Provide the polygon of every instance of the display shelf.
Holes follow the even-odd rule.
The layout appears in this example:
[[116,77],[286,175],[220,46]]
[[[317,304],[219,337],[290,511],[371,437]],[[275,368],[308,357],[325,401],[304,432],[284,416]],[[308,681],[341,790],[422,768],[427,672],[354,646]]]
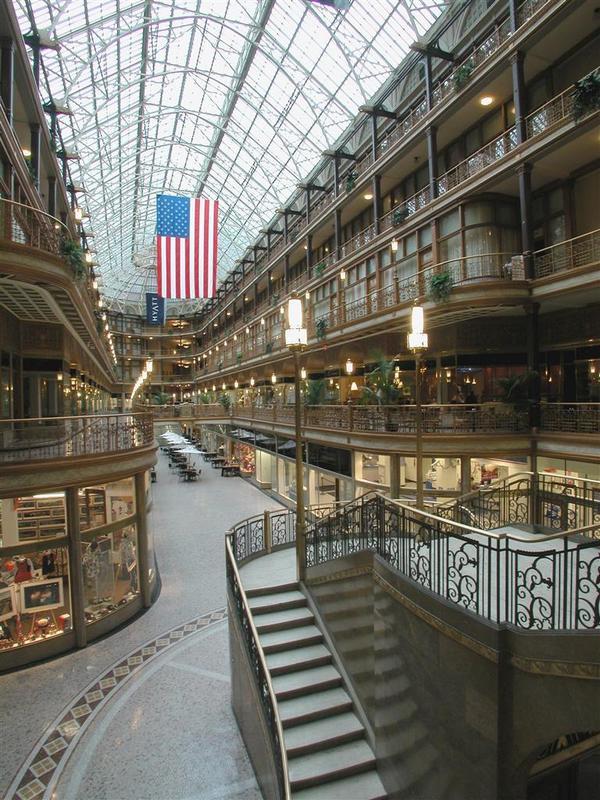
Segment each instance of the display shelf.
[[64,498],[61,496],[53,498],[25,498],[21,500],[17,512],[17,519],[19,543],[62,536],[66,534],[66,519]]

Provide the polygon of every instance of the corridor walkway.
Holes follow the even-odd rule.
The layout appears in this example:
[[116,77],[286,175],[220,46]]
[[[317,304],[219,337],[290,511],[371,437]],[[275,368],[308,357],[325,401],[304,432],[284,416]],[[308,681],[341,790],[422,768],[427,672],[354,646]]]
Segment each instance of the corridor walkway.
[[159,456],[158,481],[153,487],[154,501],[149,521],[154,537],[157,561],[162,581],[162,592],[154,606],[129,625],[87,648],[45,663],[0,677],[0,795],[6,799],[37,800],[44,797],[56,800],[216,800],[220,798],[259,800],[260,794],[230,707],[224,555],[224,532],[235,521],[279,505],[240,478],[222,478],[219,472],[202,463],[202,478],[196,483],[181,483],[169,471],[165,456]]

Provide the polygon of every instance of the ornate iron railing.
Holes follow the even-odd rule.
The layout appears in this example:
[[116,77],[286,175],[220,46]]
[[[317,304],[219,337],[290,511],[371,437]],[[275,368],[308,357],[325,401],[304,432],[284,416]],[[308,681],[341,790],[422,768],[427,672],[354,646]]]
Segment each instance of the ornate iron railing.
[[600,433],[600,403],[542,403],[541,408],[541,417],[540,426],[543,431],[550,431],[564,433],[589,433],[596,434]]
[[13,243],[28,246],[57,256],[61,256],[61,242],[65,239],[71,239],[71,234],[67,226],[54,217],[39,209],[11,200],[0,198],[0,238]]
[[279,716],[277,703],[269,671],[239,574],[233,550],[230,533],[226,537],[226,572],[230,601],[243,637],[247,655],[252,669],[263,713],[268,727],[276,770],[279,793],[281,800],[290,800],[291,796],[288,772],[287,757],[281,720]]
[[558,273],[583,267],[597,265],[600,261],[600,229],[581,235],[537,251],[533,255],[535,278],[541,278]]
[[365,495],[308,527],[306,534],[306,562],[308,568],[364,550],[374,551],[399,572],[422,587],[466,610],[497,623],[504,623],[531,630],[586,630],[600,628],[600,523],[574,532],[541,537],[485,531],[414,508],[378,495]]
[[[360,432],[411,434],[416,432],[416,407],[412,405],[395,406],[363,405],[324,405],[320,406],[304,406],[303,413],[303,427]],[[423,405],[422,410],[423,432],[427,434],[449,434],[525,432],[528,428],[527,413],[515,410],[502,404],[467,405],[450,404],[446,405]],[[232,411],[232,416],[237,419],[259,420],[293,424],[293,406],[256,407],[250,406],[235,406]]]
[[88,416],[54,417],[31,419],[0,420],[0,463],[17,463],[98,455],[132,450],[149,446],[154,440],[152,412],[127,414],[104,414]]

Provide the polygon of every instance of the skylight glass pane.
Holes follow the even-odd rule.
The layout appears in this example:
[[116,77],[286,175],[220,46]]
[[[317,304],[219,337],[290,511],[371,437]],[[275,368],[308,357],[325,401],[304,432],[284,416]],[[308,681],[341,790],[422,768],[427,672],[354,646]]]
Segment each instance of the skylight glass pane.
[[69,106],[74,116],[60,119],[64,147],[79,152],[81,161],[72,163],[74,180],[88,192],[82,202],[89,211],[103,292],[115,303],[143,303],[143,292],[155,286],[153,253],[156,193],[202,194],[219,198],[221,210],[219,276],[223,279],[279,208],[354,118],[360,105],[367,102],[400,63],[411,41],[428,30],[447,4],[438,0],[354,0],[345,13],[304,0],[200,0],[196,2],[85,0],[16,0],[22,31],[41,30],[61,41],[60,51],[43,50],[41,96]]

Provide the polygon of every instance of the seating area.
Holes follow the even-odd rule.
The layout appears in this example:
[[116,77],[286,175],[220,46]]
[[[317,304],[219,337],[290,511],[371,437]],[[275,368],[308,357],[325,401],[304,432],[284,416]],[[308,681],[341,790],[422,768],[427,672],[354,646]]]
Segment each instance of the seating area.
[[[202,456],[206,464],[210,464],[215,471],[221,469],[221,477],[241,477],[240,466],[235,460],[227,460],[221,449],[217,451],[204,451],[201,441],[191,434],[182,434],[168,431],[160,436],[161,442],[160,449],[168,458],[169,469],[179,476],[180,481],[187,482],[195,482],[200,478],[202,470],[195,465],[194,457]],[[154,470],[151,479],[156,482],[156,471]]]

